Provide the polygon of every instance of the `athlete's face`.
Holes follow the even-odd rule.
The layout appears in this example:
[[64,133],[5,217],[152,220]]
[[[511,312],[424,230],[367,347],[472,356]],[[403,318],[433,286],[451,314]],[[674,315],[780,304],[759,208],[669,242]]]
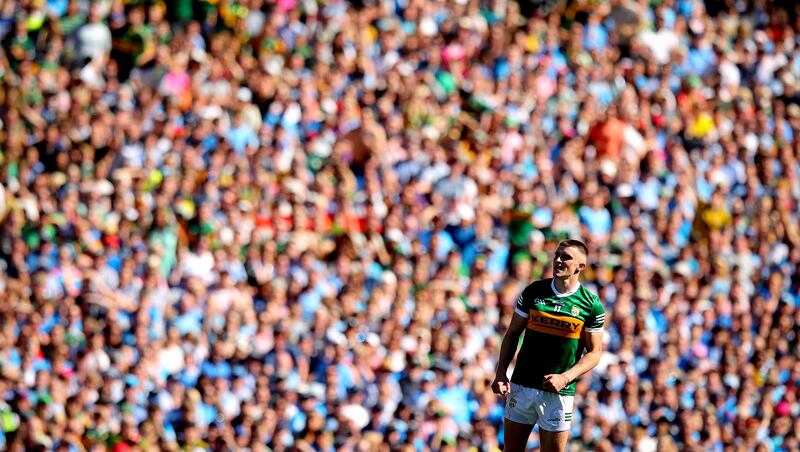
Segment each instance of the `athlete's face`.
[[586,267],[585,259],[580,251],[572,247],[565,247],[561,246],[556,250],[553,261],[553,274],[555,278],[565,279],[578,274]]

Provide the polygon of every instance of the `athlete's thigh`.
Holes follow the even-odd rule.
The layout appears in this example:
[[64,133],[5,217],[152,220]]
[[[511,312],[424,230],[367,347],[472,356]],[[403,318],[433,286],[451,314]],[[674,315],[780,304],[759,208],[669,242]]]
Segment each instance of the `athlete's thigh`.
[[535,390],[511,383],[511,391],[506,397],[506,402],[504,418],[504,451],[509,452],[521,452],[525,451],[533,426],[537,423],[538,417],[536,407],[537,399]]
[[540,452],[564,452],[566,449],[570,434],[570,430],[560,431],[558,432],[548,431],[540,427],[539,431],[540,445]]
[[504,452],[525,452],[533,426],[529,424],[524,424],[513,421],[507,418],[504,418]]
[[539,425],[541,448],[541,452],[564,452],[569,439],[574,401],[574,396],[566,396],[544,391],[540,391],[537,407],[538,415],[537,425]]

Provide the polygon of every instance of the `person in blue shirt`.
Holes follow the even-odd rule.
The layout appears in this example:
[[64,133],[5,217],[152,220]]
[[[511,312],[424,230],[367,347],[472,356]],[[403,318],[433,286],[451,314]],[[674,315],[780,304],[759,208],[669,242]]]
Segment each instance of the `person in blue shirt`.
[[212,378],[223,378],[227,379],[231,377],[232,373],[232,368],[224,353],[224,344],[220,341],[216,341],[213,346],[210,358],[204,361],[200,367],[202,375]]
[[244,156],[246,150],[250,147],[255,147],[259,145],[259,141],[258,136],[254,130],[246,123],[242,114],[237,114],[234,118],[232,126],[229,130],[226,137],[232,149],[240,156]]
[[445,374],[443,387],[436,391],[435,396],[445,407],[449,408],[454,420],[462,426],[469,424],[471,415],[469,408],[469,391],[460,384],[456,370],[450,370]]
[[607,238],[611,231],[612,227],[612,221],[610,213],[605,206],[605,201],[604,196],[600,193],[595,193],[591,198],[589,203],[581,207],[578,212],[581,222],[588,227],[589,231],[599,240]]

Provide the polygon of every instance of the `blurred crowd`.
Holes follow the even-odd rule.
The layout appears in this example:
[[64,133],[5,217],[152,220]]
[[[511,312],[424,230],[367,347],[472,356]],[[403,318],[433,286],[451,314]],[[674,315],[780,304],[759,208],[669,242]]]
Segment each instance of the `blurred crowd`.
[[501,341],[522,287],[550,274],[550,255],[561,238],[582,238],[592,250],[584,284],[599,294],[608,311],[604,358],[579,384],[569,451],[787,451],[800,449],[800,217],[800,22],[794,2],[755,0],[571,0],[519,3],[508,0],[97,0],[3,0],[0,16],[0,449],[75,451],[223,450],[496,451],[502,446],[503,403],[489,389]]

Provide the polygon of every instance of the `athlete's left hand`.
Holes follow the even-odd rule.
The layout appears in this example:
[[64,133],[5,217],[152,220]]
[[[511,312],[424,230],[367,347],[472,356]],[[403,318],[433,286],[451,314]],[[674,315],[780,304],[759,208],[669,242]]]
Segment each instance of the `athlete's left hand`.
[[550,375],[545,375],[543,383],[543,389],[554,392],[558,393],[567,386],[570,382],[568,378],[563,374],[548,374]]

